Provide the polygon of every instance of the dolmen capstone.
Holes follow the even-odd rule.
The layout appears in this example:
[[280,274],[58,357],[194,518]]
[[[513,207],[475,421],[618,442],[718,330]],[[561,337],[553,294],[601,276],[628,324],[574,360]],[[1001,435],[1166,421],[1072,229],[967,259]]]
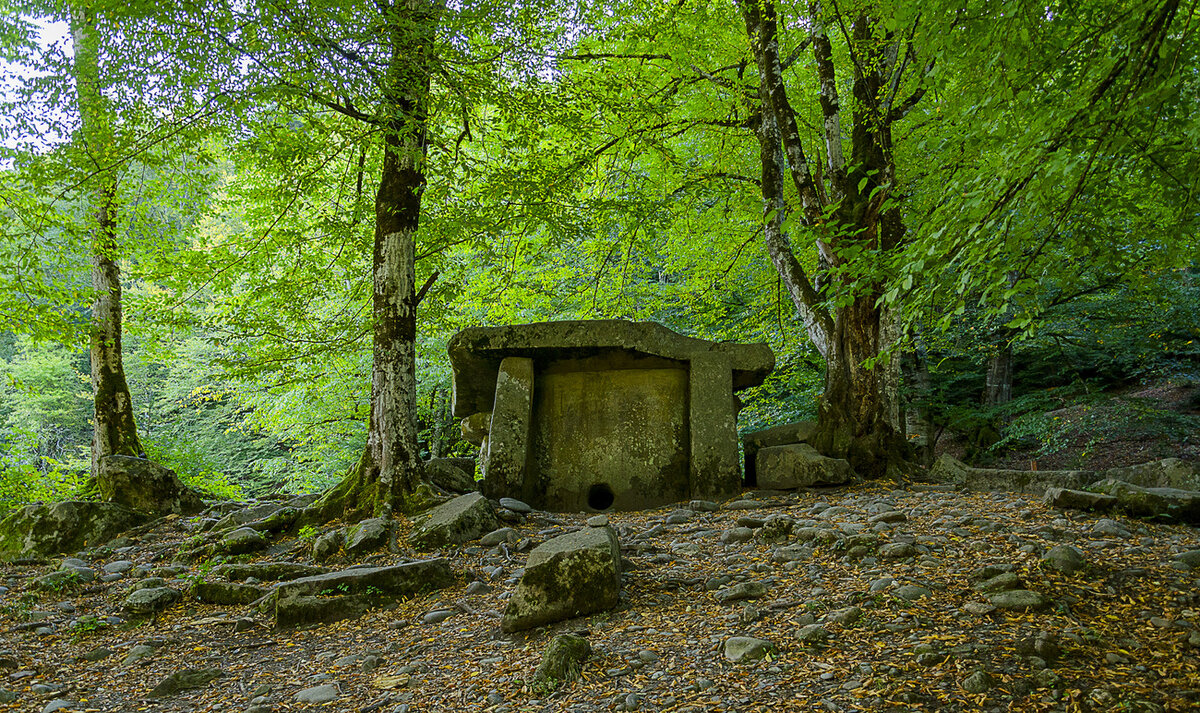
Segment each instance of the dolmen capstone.
[[462,330],[449,341],[448,349],[453,369],[454,415],[462,419],[464,437],[479,446],[483,493],[490,497],[514,497],[543,510],[565,512],[643,509],[691,499],[724,499],[741,491],[736,419],[740,404],[734,392],[760,384],[774,367],[774,355],[766,344],[717,343],[684,336],[656,323],[619,320],[549,322]]

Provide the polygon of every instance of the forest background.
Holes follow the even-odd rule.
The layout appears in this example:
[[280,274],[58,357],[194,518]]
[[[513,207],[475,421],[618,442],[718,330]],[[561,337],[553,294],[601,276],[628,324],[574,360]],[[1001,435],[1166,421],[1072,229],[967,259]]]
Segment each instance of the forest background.
[[[742,432],[816,416],[826,384],[824,353],[768,239],[779,234],[812,283],[815,302],[833,311],[864,295],[888,313],[897,333],[876,366],[900,368],[901,430],[922,460],[948,445],[977,462],[1015,461],[1086,467],[1100,458],[1200,457],[1200,248],[1196,230],[1200,172],[1200,50],[1195,2],[1092,2],[757,4],[758,13],[777,13],[778,66],[820,187],[840,168],[863,200],[904,223],[895,245],[828,238],[821,225],[851,200],[820,195],[827,211],[807,220],[805,186],[800,180],[764,206],[763,103],[747,3],[429,3],[438,16],[428,42],[412,33],[389,47],[433,57],[415,278],[425,289],[417,314],[417,428],[422,457],[471,454],[451,413],[447,338],[464,327],[559,319],[623,318],[655,321],[705,339],[769,343],[778,357],[775,374],[743,398]],[[108,191],[116,221],[111,245],[124,293],[124,366],[145,453],[212,495],[249,496],[325,489],[342,477],[363,452],[370,406],[373,200],[386,133],[368,119],[388,52],[379,35],[393,9],[427,5],[273,1],[258,3],[24,3],[0,19],[0,98],[0,507],[72,496],[87,480],[93,429],[88,351],[97,192]],[[854,162],[855,132],[879,129],[866,120],[830,130],[830,95],[857,118],[886,96],[888,177]],[[97,92],[80,92],[79,33],[44,34],[55,20],[89,30]],[[882,58],[891,81],[859,95],[872,55]],[[83,125],[88,112],[104,117],[104,153]],[[866,17],[872,34],[855,34]]]

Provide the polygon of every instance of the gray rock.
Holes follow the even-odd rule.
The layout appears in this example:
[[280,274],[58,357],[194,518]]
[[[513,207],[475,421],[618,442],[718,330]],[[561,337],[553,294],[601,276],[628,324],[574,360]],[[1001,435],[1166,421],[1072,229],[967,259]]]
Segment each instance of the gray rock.
[[186,669],[171,674],[151,690],[147,697],[156,699],[172,696],[182,691],[205,687],[212,681],[224,675],[223,670],[215,669]]
[[182,596],[180,591],[167,587],[149,587],[131,592],[124,601],[124,609],[133,614],[152,614],[165,610],[180,600]]
[[122,662],[122,666],[128,666],[148,656],[152,655],[155,651],[155,647],[144,644],[139,644],[131,648]]
[[501,629],[506,632],[517,631],[613,608],[618,604],[620,585],[620,550],[616,535],[611,527],[584,529],[548,540],[531,551],[522,576],[501,620]]
[[591,527],[603,527],[609,525],[609,517],[605,514],[601,513],[590,517],[586,520],[586,524]]
[[1046,505],[1062,509],[1104,510],[1110,509],[1117,503],[1117,497],[1105,494],[1057,487],[1050,487],[1044,492],[1043,501]]
[[1111,519],[1105,518],[1097,521],[1090,530],[1094,534],[1113,537],[1128,538],[1132,536],[1132,533],[1120,523]]
[[932,480],[964,487],[978,491],[1002,490],[1043,494],[1047,488],[1055,487],[1080,489],[1095,477],[1092,471],[1057,471],[1053,470],[1035,471],[1001,470],[969,467],[946,453],[937,459],[928,474]]
[[993,687],[994,683],[992,676],[984,670],[977,670],[966,676],[961,683],[964,690],[972,694],[981,694],[985,693]]
[[724,642],[724,655],[730,661],[736,663],[761,659],[774,653],[776,647],[769,641],[752,637],[735,636],[728,639]]
[[328,560],[339,552],[345,542],[345,533],[343,529],[339,528],[325,533],[319,536],[314,540],[313,547],[313,557],[315,561],[322,562]]
[[846,483],[853,477],[853,472],[847,460],[824,457],[808,444],[793,444],[764,448],[758,451],[756,458],[757,483],[760,487],[779,490],[786,490],[823,485],[834,485]]
[[1143,487],[1157,487],[1174,488],[1191,491],[1200,490],[1200,476],[1190,464],[1177,458],[1169,458],[1161,460],[1129,466],[1110,469],[1103,473],[1103,478],[1121,481]]
[[197,599],[209,603],[223,605],[243,605],[252,603],[267,593],[264,589],[250,585],[221,581],[199,581],[192,585],[191,592]]
[[1058,545],[1048,550],[1042,557],[1042,566],[1067,574],[1073,574],[1087,566],[1082,552],[1076,548],[1068,545]]
[[79,705],[78,702],[67,699],[58,698],[50,701],[41,709],[41,713],[54,713],[55,711],[76,709]]
[[499,501],[500,506],[509,510],[522,514],[528,514],[532,512],[533,508],[523,501],[509,497],[501,497]]
[[456,614],[456,611],[447,609],[440,609],[426,613],[422,618],[422,622],[428,624],[438,624],[452,617]]
[[913,601],[927,597],[932,596],[932,591],[925,587],[913,584],[908,584],[896,588],[895,595],[901,599],[908,601]]
[[0,704],[6,704],[16,702],[20,697],[18,693],[6,689],[0,688]]
[[1014,589],[991,594],[988,598],[990,604],[1000,610],[1015,611],[1038,611],[1046,609],[1053,604],[1052,600],[1042,594],[1028,590],[1020,589]]
[[134,567],[134,563],[129,560],[118,560],[102,566],[103,571],[110,574],[124,574]]
[[757,485],[757,477],[756,456],[761,449],[771,447],[802,443],[806,442],[815,430],[817,423],[812,421],[803,421],[785,424],[762,430],[744,434],[742,438],[745,463],[745,480],[748,485]]
[[228,564],[217,567],[214,571],[214,575],[233,581],[240,581],[253,579],[261,581],[288,581],[305,577],[317,576],[329,572],[328,568],[291,562],[257,562],[245,564]]
[[534,682],[555,685],[572,682],[579,677],[584,663],[592,652],[590,644],[586,638],[570,634],[561,634],[552,639],[534,676]]
[[389,538],[391,525],[390,521],[384,518],[371,518],[362,521],[348,529],[345,541],[345,551],[350,555],[360,555],[386,546]]
[[477,484],[474,478],[475,464],[472,459],[454,458],[436,458],[428,461],[424,464],[425,476],[430,482],[448,492],[462,494],[468,493],[477,489]]
[[295,694],[294,699],[296,702],[316,705],[326,703],[338,699],[341,694],[339,687],[335,684],[324,684],[318,686],[307,688]]
[[810,624],[802,627],[797,634],[797,640],[803,643],[813,645],[822,643],[832,636],[829,631],[819,624]]
[[1200,549],[1196,549],[1194,550],[1186,551],[1177,555],[1176,560],[1180,562],[1189,569],[1194,569],[1200,567]]
[[432,509],[410,538],[410,543],[414,548],[427,550],[447,545],[460,544],[477,539],[484,534],[496,530],[500,524],[492,504],[481,494],[476,492],[457,497]]
[[242,527],[228,533],[221,541],[221,550],[233,555],[245,554],[266,548],[268,543],[265,537],[257,530],[247,527]]
[[751,528],[745,527],[736,527],[722,533],[720,537],[720,542],[724,544],[735,544],[747,542],[754,537],[754,532]]
[[729,603],[735,601],[758,599],[766,595],[767,591],[767,587],[764,583],[751,581],[749,582],[741,582],[716,592],[715,597],[719,603]]
[[270,502],[236,510],[225,515],[213,525],[212,530],[221,531],[235,528],[255,522],[260,522],[270,517],[284,508],[283,504]]
[[693,510],[699,512],[716,512],[720,509],[720,505],[714,501],[697,499],[689,502],[689,507]]
[[480,544],[484,546],[490,547],[498,545],[502,543],[514,543],[519,537],[519,533],[513,528],[506,527],[504,528],[496,529],[480,538]]
[[267,604],[274,616],[277,626],[287,627],[310,623],[335,621],[360,615],[374,603],[409,597],[443,588],[455,582],[447,560],[440,558],[413,562],[387,567],[361,567],[293,580],[279,585]]
[[189,515],[201,512],[205,507],[198,493],[184,485],[172,470],[147,459],[121,455],[111,455],[99,458],[96,482],[103,501],[126,506],[135,510],[158,514],[172,513]]
[[902,559],[915,556],[916,550],[912,544],[903,542],[892,542],[880,548],[879,553],[880,557],[887,559]]
[[997,575],[983,582],[976,586],[976,590],[987,593],[1019,589],[1023,589],[1025,585],[1017,575],[1011,572],[1006,572]]
[[1113,479],[1105,479],[1091,485],[1090,489],[1116,496],[1119,507],[1134,515],[1152,517],[1200,524],[1200,491],[1191,491],[1172,488],[1144,488]]
[[34,504],[19,508],[0,517],[0,561],[22,558],[42,558],[65,552],[73,552],[108,541],[122,532],[147,521],[149,515],[116,503],[66,501],[50,505]]

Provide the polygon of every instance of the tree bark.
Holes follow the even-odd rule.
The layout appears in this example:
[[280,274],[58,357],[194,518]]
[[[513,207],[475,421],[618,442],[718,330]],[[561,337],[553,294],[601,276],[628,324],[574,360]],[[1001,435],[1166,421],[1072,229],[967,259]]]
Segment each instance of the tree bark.
[[343,481],[314,505],[320,519],[332,517],[389,516],[395,511],[410,513],[423,509],[433,501],[432,492],[423,479],[416,424],[416,327],[415,238],[419,224],[427,143],[427,114],[432,72],[431,55],[435,25],[435,6],[427,0],[405,0],[383,10],[391,51],[381,109],[384,152],[379,186],[376,194],[372,281],[373,356],[368,437],[363,455]]
[[[768,252],[816,346],[827,361],[825,391],[818,406],[818,427],[808,442],[827,455],[847,458],[858,473],[869,477],[894,472],[908,454],[898,423],[898,365],[887,358],[889,348],[898,335],[892,334],[879,303],[884,287],[854,273],[867,251],[885,253],[899,246],[905,231],[893,189],[895,170],[891,148],[890,114],[883,107],[891,39],[878,36],[875,20],[864,14],[853,18],[854,104],[849,161],[843,156],[843,121],[832,49],[820,4],[811,4],[807,21],[816,64],[826,161],[825,173],[814,178],[802,144],[778,55],[777,18],[772,0],[739,0],[759,76],[759,98],[762,118],[757,128],[762,175],[765,232]],[[788,206],[784,196],[784,176],[789,173],[800,200],[799,219],[814,236],[821,259],[837,272],[836,283],[827,288],[838,297],[832,310],[799,265],[783,227]]]
[[90,334],[91,383],[94,402],[94,435],[92,444],[91,471],[93,478],[99,477],[99,460],[110,455],[145,456],[137,434],[132,400],[125,376],[122,357],[122,290],[120,268],[116,260],[118,250],[116,217],[117,180],[115,176],[111,119],[101,87],[99,59],[99,43],[95,15],[76,7],[71,14],[71,31],[74,48],[74,73],[81,124],[80,133],[87,155],[86,170],[93,175],[98,186],[94,195],[92,235],[92,284],[95,295],[92,311]]

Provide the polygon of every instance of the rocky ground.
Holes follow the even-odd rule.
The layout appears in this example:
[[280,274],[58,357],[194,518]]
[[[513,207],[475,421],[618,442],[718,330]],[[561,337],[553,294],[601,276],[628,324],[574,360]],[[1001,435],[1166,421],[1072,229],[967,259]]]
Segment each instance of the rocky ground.
[[[516,531],[493,548],[477,543],[442,549],[459,578],[453,586],[342,622],[279,631],[253,607],[205,604],[186,594],[197,581],[214,579],[214,558],[179,562],[199,520],[174,516],[116,545],[80,553],[66,567],[95,573],[45,578],[63,562],[0,565],[0,710],[177,711],[748,711],[881,710],[1179,711],[1200,709],[1200,531],[1192,527],[1048,508],[1032,495],[953,492],[934,485],[896,491],[873,484],[798,493],[748,493],[732,504],[688,503],[655,511],[607,515],[620,539],[625,565],[621,603],[616,610],[514,635],[501,634],[498,621],[532,546],[584,525],[588,515],[501,511]],[[563,631],[583,634],[594,650],[575,683],[531,682],[550,639]],[[130,589],[152,577],[185,594],[159,614],[135,616],[124,605]],[[230,560],[311,562],[312,532],[308,537],[286,537],[264,552]],[[334,560],[334,567],[390,564],[426,557],[400,546],[355,559]],[[159,684],[186,670],[174,694]]]

